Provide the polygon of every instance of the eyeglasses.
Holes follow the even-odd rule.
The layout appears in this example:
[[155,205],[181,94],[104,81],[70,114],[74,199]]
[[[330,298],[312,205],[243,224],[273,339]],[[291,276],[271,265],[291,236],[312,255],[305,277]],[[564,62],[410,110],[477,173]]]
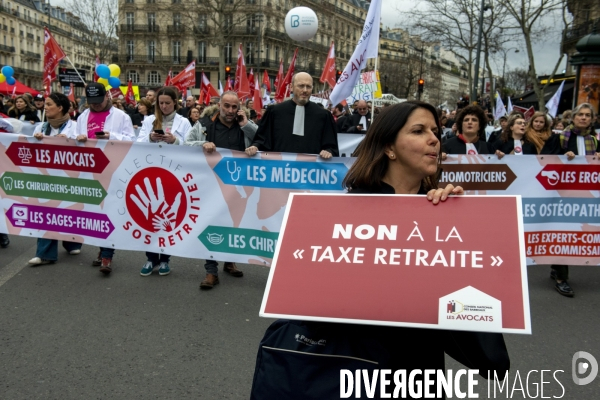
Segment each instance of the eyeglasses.
[[513,124],[517,125],[524,125],[527,123],[524,121],[518,121]]

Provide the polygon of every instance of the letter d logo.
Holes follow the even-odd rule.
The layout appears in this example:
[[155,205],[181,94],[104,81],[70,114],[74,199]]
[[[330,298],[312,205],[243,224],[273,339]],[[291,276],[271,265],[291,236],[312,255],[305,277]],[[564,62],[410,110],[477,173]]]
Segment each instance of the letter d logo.
[[[572,377],[575,384],[580,385],[586,385],[592,382],[596,377],[598,373],[598,363],[594,356],[589,353],[582,351],[578,351],[573,355],[572,362]],[[582,375],[589,371],[589,375],[584,378],[579,378],[578,375]],[[585,359],[587,362],[577,362],[581,359]]]
[[298,15],[292,15],[291,18],[291,27],[294,28],[299,27],[300,25],[299,19],[300,19]]

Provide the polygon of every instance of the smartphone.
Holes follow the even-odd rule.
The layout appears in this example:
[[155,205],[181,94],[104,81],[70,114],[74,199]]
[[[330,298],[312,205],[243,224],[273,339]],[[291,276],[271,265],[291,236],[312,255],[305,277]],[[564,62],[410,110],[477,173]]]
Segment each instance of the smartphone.
[[244,119],[242,115],[238,115],[237,114],[236,119],[238,122],[242,122]]
[[360,124],[358,126],[360,130],[363,130],[363,126],[364,125]]
[[95,137],[99,136],[103,136],[106,134],[102,131],[96,131],[98,132],[94,132]]
[[154,131],[155,133],[160,135],[164,135],[164,131],[159,129],[155,129]]

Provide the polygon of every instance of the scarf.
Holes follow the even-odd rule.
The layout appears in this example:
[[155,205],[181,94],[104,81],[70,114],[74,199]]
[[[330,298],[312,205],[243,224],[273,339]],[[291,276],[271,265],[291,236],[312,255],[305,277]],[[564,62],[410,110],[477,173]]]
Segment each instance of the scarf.
[[56,118],[47,118],[47,120],[50,126],[55,129],[59,129],[63,124],[69,120],[70,120],[70,116],[68,113]]
[[595,137],[591,134],[592,130],[592,126],[591,125],[584,130],[579,129],[575,128],[573,124],[569,124],[560,134],[560,141],[562,149],[567,150],[570,137],[573,134],[581,136],[584,138],[586,155],[595,155],[596,150],[597,146],[597,141]]

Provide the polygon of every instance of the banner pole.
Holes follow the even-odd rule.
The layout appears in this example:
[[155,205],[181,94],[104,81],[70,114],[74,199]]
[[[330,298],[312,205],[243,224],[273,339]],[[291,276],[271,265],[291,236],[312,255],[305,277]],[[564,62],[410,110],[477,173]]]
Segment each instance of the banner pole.
[[66,54],[65,57],[71,65],[76,72],[77,74],[84,84],[85,86],[86,82],[85,79],[80,75],[77,69],[74,65],[70,59]]
[[[374,112],[375,104],[374,97],[372,102],[371,117],[371,124],[373,121],[375,116]],[[378,56],[376,59],[375,57],[374,75],[375,79],[377,79],[378,60]]]

